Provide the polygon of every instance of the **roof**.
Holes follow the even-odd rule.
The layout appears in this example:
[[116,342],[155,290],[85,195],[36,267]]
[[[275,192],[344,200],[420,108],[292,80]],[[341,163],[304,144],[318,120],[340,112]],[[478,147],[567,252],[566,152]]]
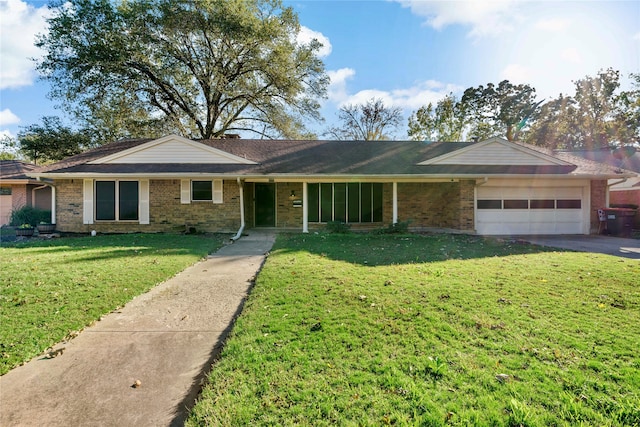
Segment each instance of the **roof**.
[[[420,165],[419,163],[442,157],[455,158],[455,153],[460,150],[467,152],[477,144],[479,148],[483,142],[361,141],[261,140],[245,139],[225,139],[203,140],[195,142],[251,162],[224,163],[182,163],[178,162],[118,163],[117,154],[127,150],[138,152],[135,147],[153,146],[152,139],[120,140],[41,168],[37,176],[88,176],[100,174],[148,176],[200,174],[217,175],[287,177],[357,176],[364,177],[460,177],[498,175],[546,175],[578,177],[583,176],[621,176],[620,172],[609,166],[578,157],[524,144],[513,145],[516,149],[526,150],[526,155],[558,159],[560,160],[543,164],[456,164],[454,159],[443,165],[436,162]],[[103,158],[116,159],[109,162],[100,162]]]
[[566,151],[567,153],[587,159],[609,165],[617,168],[624,169],[636,172],[640,172],[640,151],[634,147],[612,148],[606,147],[606,148],[587,150],[580,150]]
[[36,180],[30,178],[30,174],[39,169],[39,166],[18,160],[0,160],[0,181],[8,183],[18,183],[25,184]]

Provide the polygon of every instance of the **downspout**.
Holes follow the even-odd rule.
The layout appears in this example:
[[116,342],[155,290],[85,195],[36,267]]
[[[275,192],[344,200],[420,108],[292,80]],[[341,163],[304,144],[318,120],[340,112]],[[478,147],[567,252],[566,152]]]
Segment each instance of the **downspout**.
[[605,201],[605,206],[609,208],[610,200],[610,187],[626,182],[629,178],[622,178],[621,180],[610,184],[607,184],[606,188]]
[[241,237],[245,227],[244,204],[244,199],[243,184],[239,176],[237,182],[239,187],[240,209],[240,216],[241,224],[239,229],[235,236],[230,239],[235,242]]
[[[56,188],[54,184],[48,183],[33,189],[33,192],[47,187],[51,187],[51,216],[50,221],[52,225],[56,223],[55,217],[56,219]],[[32,205],[35,205],[35,194],[32,197]],[[36,181],[43,182],[39,176]]]

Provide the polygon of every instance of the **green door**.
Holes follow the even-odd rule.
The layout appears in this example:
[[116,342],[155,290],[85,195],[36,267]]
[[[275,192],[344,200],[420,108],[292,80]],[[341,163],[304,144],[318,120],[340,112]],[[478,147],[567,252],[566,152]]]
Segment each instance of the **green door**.
[[276,205],[276,189],[275,184],[269,183],[255,183],[255,223],[256,227],[275,227],[276,223],[276,217],[275,213]]

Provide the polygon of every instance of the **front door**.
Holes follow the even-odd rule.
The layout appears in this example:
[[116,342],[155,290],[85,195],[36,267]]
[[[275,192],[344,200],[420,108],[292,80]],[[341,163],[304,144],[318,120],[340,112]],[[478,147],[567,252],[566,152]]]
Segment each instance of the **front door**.
[[256,227],[275,227],[276,223],[276,186],[272,183],[255,183],[255,223]]

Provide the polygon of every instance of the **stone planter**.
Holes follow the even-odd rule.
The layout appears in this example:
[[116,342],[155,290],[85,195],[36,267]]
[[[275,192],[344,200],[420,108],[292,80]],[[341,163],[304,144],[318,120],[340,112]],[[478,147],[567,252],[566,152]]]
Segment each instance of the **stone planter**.
[[37,227],[39,233],[44,234],[53,233],[55,229],[56,224],[39,224]]
[[34,232],[34,228],[16,228],[15,231],[16,236],[29,237],[33,236]]

